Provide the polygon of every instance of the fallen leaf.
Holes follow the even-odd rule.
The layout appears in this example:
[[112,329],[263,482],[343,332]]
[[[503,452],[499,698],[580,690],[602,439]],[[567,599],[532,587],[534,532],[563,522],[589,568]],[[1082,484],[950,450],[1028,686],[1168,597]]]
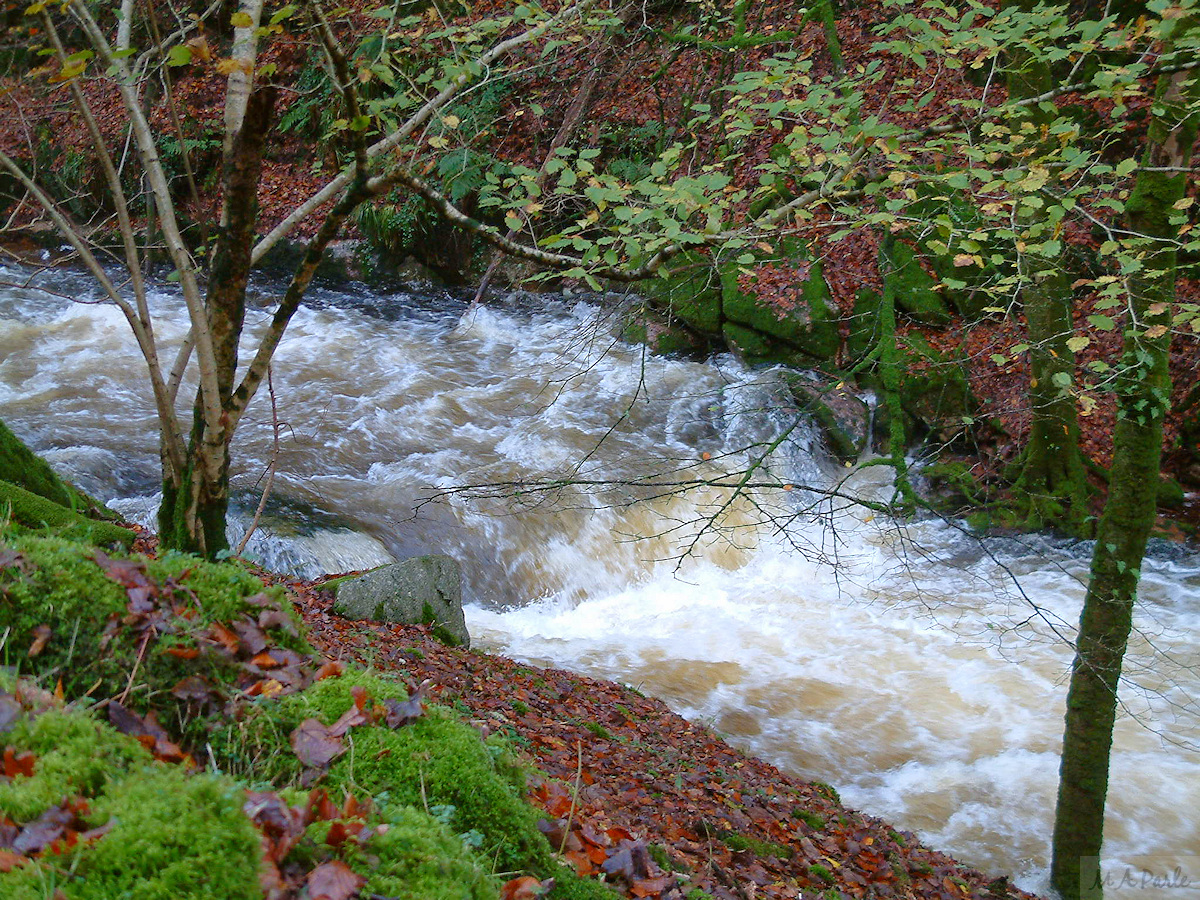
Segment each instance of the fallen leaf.
[[346,751],[339,737],[331,734],[330,729],[315,718],[310,718],[303,721],[290,735],[290,744],[296,756],[304,765],[315,768],[324,768],[334,759]]
[[544,895],[548,889],[543,882],[532,876],[521,876],[505,883],[501,888],[501,900],[536,900]]
[[27,777],[33,777],[36,758],[35,754],[29,751],[18,753],[10,746],[5,748],[3,756],[3,776],[10,779],[20,775]]
[[30,658],[35,658],[44,650],[52,634],[52,630],[49,625],[43,624],[38,626],[33,630],[34,639],[26,654]]
[[322,864],[310,872],[306,880],[309,896],[314,900],[350,900],[367,881],[364,877],[354,872],[341,861],[336,860]]

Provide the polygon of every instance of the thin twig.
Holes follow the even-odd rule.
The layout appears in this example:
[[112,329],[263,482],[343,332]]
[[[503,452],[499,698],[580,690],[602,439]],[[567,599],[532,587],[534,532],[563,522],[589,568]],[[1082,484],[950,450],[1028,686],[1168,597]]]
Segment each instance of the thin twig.
[[276,470],[276,465],[280,447],[279,436],[280,424],[278,420],[276,397],[273,387],[272,376],[272,367],[268,364],[267,371],[268,391],[271,404],[273,435],[273,443],[272,452],[266,469],[266,483],[252,520],[247,530],[236,548],[235,555],[240,556],[243,552],[251,536],[258,526],[271,490]]

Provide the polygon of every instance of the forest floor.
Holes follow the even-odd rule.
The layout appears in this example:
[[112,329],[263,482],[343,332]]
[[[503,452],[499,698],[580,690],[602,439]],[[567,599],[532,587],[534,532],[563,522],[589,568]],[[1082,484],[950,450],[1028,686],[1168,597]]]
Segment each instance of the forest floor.
[[[697,889],[718,900],[779,900],[783,898],[894,897],[951,899],[1032,898],[1002,877],[984,875],[922,845],[914,835],[842,806],[835,789],[784,774],[768,763],[742,754],[705,726],[688,721],[630,687],[554,669],[542,669],[491,654],[447,647],[430,637],[429,628],[350,621],[331,613],[332,597],[317,583],[275,578],[286,586],[309,628],[312,645],[332,658],[362,664],[416,684],[431,679],[433,701],[453,706],[483,732],[505,732],[540,774],[531,780],[530,800],[547,814],[542,829],[581,874],[609,873],[611,883],[631,897],[682,898]],[[632,840],[645,854],[618,850]]]

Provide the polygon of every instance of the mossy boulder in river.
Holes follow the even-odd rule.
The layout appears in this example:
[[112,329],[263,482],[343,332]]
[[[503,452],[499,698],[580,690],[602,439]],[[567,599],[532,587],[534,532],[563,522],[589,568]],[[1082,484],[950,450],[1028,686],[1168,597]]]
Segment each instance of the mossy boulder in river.
[[335,594],[335,612],[347,618],[409,624],[426,624],[434,626],[439,636],[455,645],[469,646],[470,637],[466,627],[461,594],[461,569],[457,561],[448,556],[432,554],[417,557],[373,570],[363,575],[338,579],[330,583]]

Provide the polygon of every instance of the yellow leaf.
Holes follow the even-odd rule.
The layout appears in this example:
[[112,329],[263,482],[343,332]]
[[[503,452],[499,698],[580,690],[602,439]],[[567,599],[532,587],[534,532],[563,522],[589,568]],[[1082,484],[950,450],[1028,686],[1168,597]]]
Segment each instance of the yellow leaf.
[[1094,410],[1096,406],[1096,401],[1092,396],[1084,394],[1079,397],[1079,414],[1082,416],[1089,416]]
[[359,67],[357,74],[358,79],[361,83],[365,84],[371,81],[373,77],[373,73],[368,67]]
[[216,62],[215,69],[221,75],[228,76],[239,70],[241,67],[237,61],[231,58],[222,58]]
[[1194,204],[1195,198],[1188,197],[1176,201],[1173,205],[1173,209],[1182,210],[1189,208]]
[[442,117],[443,124],[450,128],[457,128],[459,125],[461,120],[458,116],[451,114]]
[[1167,326],[1159,324],[1161,325],[1155,325],[1146,330],[1146,338],[1155,339],[1163,335],[1168,331]]
[[1165,313],[1168,309],[1168,304],[1164,302],[1157,302],[1150,305],[1147,311],[1149,315],[1157,316]]
[[249,28],[254,26],[253,18],[247,12],[237,12],[231,16],[230,23],[237,28]]
[[953,262],[956,267],[966,267],[975,265],[976,261],[974,257],[968,254],[957,254],[954,258]]
[[212,56],[212,51],[207,41],[204,36],[197,36],[187,41],[186,46],[191,50],[193,57],[202,61],[207,62],[211,60]]

